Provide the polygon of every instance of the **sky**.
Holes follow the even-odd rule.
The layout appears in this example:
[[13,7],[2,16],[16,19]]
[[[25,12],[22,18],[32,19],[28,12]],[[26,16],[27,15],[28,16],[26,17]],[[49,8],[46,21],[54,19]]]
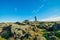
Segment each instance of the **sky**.
[[36,16],[39,21],[50,21],[50,19],[54,21],[55,19],[59,19],[60,21],[60,0],[0,0],[0,22],[11,22],[20,21],[27,20],[25,19],[32,21],[30,20],[34,20],[34,16]]

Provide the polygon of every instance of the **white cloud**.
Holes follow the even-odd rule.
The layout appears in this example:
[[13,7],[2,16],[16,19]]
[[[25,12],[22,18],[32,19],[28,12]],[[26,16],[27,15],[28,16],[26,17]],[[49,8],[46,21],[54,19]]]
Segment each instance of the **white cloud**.
[[37,10],[33,10],[32,13],[37,13],[41,10],[40,9],[44,7],[44,4],[42,4]]
[[42,7],[43,9],[44,5],[44,4],[40,6],[39,9],[38,8],[36,12],[39,12]]
[[47,0],[39,0],[41,5],[40,5],[38,9],[32,11],[32,13],[37,13],[41,10],[40,9],[44,7],[45,3]]
[[40,8],[44,7],[44,4],[40,6]]
[[39,20],[40,21],[60,21],[60,16],[56,16],[58,17],[51,17]]

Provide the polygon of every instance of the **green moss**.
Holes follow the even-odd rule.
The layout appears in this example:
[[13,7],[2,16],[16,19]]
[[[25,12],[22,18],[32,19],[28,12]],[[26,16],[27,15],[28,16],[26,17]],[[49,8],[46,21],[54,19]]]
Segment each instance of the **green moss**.
[[56,31],[55,33],[55,37],[56,35],[59,39],[60,37],[60,32]]

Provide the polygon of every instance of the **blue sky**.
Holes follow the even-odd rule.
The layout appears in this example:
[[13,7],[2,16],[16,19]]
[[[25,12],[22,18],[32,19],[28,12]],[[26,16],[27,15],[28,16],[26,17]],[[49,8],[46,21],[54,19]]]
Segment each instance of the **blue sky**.
[[30,20],[34,20],[34,16],[37,16],[38,20],[40,20],[54,17],[60,17],[60,0],[0,0],[0,22],[7,22],[18,21],[22,21],[26,19]]

